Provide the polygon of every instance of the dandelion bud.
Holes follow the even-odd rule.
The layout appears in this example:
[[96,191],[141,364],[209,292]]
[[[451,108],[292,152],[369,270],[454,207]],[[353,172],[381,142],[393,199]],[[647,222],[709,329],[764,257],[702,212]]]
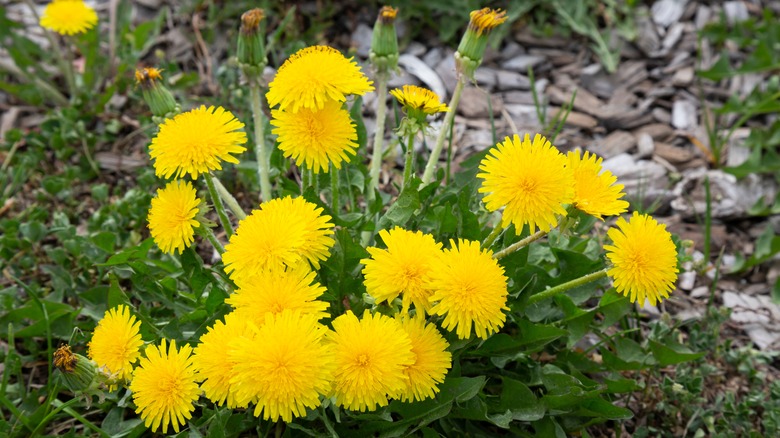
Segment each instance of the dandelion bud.
[[237,52],[237,58],[245,74],[249,77],[254,77],[260,75],[267,62],[265,49],[263,32],[261,32],[260,24],[265,17],[263,9],[255,8],[244,13],[241,17],[241,25],[238,39]]
[[455,55],[457,68],[460,73],[473,80],[474,73],[481,63],[487,44],[487,39],[491,30],[506,21],[506,12],[498,9],[483,8],[470,13],[470,19],[468,27],[463,37]]
[[97,374],[96,364],[87,358],[81,355],[73,353],[68,345],[63,345],[55,351],[53,361],[54,365],[59,371],[63,385],[73,392],[85,392],[93,388],[93,384]]
[[380,10],[373,31],[371,49],[369,59],[378,71],[382,72],[386,72],[397,67],[399,57],[396,30],[394,24],[398,9],[388,6],[383,6]]
[[179,112],[180,108],[171,92],[163,85],[162,80],[161,70],[154,68],[142,68],[135,71],[136,83],[141,86],[142,94],[144,100],[150,108],[154,116],[161,117],[169,117]]

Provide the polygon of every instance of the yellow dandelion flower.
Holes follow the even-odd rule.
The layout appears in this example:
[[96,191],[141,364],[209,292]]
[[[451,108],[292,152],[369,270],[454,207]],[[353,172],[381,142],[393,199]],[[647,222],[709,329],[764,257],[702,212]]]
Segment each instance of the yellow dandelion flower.
[[433,397],[439,391],[438,384],[442,383],[448,370],[451,366],[451,353],[446,350],[449,346],[434,324],[426,324],[424,318],[404,318],[401,323],[405,332],[409,335],[412,345],[412,351],[415,357],[414,363],[403,370],[409,379],[405,389],[398,398],[402,401],[419,401]]
[[48,4],[40,18],[40,25],[45,28],[62,35],[73,35],[83,33],[95,27],[98,21],[98,16],[94,9],[81,0],[54,0]]
[[608,235],[614,244],[603,246],[612,265],[607,274],[613,279],[615,290],[629,297],[631,302],[638,302],[642,306],[646,298],[654,305],[670,295],[677,278],[677,251],[670,234],[664,224],[660,224],[650,216],[634,212],[629,222],[621,217],[616,222],[617,227],[609,230]]
[[159,131],[150,145],[150,155],[154,162],[156,176],[167,178],[189,174],[196,180],[200,174],[215,170],[221,170],[221,161],[238,163],[237,159],[231,155],[243,153],[247,149],[242,146],[247,140],[246,134],[240,130],[245,126],[232,113],[221,107],[203,106],[165,120],[159,127]]
[[419,313],[430,310],[429,296],[433,293],[428,284],[433,262],[442,256],[440,243],[435,242],[433,236],[418,231],[414,232],[396,227],[390,231],[381,230],[379,234],[387,249],[372,247],[366,248],[371,257],[360,261],[365,265],[363,271],[367,292],[379,302],[385,301],[389,303],[402,294],[402,312],[407,313],[412,303]]
[[316,300],[327,290],[315,280],[316,273],[311,270],[307,263],[303,262],[292,268],[282,269],[263,269],[258,274],[238,283],[238,289],[224,301],[234,307],[236,313],[249,320],[259,325],[264,321],[267,313],[278,314],[285,310],[297,310],[304,314],[309,314],[319,319],[329,317],[327,310],[329,306],[329,302]]
[[303,197],[293,198],[289,196],[281,199],[273,199],[262,204],[258,210],[254,210],[248,217],[242,220],[226,247],[223,256],[226,271],[234,281],[241,282],[259,274],[261,270],[295,266],[300,260],[306,260],[318,269],[320,260],[328,259],[329,251],[336,241],[330,236],[334,233],[330,215],[322,215],[323,209],[306,201]]
[[192,348],[185,344],[181,349],[177,349],[175,339],[171,341],[168,349],[164,338],[159,346],[151,344],[145,350],[146,357],[141,360],[139,366],[135,369],[130,387],[133,396],[133,400],[137,407],[135,412],[144,420],[145,426],[155,432],[162,424],[162,433],[166,434],[170,423],[175,431],[179,433],[179,424],[184,425],[187,419],[191,418],[194,407],[194,402],[199,398],[200,390],[195,379],[195,373],[191,355]]
[[353,94],[361,95],[374,89],[371,82],[361,71],[356,62],[343,56],[340,52],[333,48],[326,46],[312,46],[300,50],[287,59],[279,69],[274,80],[269,85],[269,89],[266,95],[270,107],[279,105],[280,109],[295,112],[302,108],[315,109],[322,109],[328,100],[334,100],[340,102],[346,102],[346,95]]
[[405,85],[400,89],[390,90],[390,94],[397,99],[399,103],[403,106],[408,113],[421,113],[422,116],[436,114],[442,112],[449,112],[448,106],[441,102],[440,97],[432,91],[415,85]]
[[225,352],[230,342],[243,336],[251,336],[248,321],[234,312],[226,315],[223,323],[220,319],[212,326],[200,338],[198,346],[194,349],[192,361],[197,374],[196,379],[201,382],[201,388],[208,399],[218,405],[226,403],[228,408],[247,407],[238,405],[230,380],[235,374],[233,368],[235,364]]
[[254,415],[258,417],[262,411],[265,420],[275,421],[280,418],[287,423],[295,417],[305,416],[307,407],[313,409],[320,405],[320,398],[329,392],[333,369],[333,354],[326,346],[323,341],[327,328],[318,323],[314,317],[287,310],[277,315],[267,314],[265,322],[256,332],[256,336],[239,338],[228,347],[228,355],[234,363],[235,374],[230,384],[235,389],[238,400],[242,403],[255,403]]
[[[140,358],[140,348],[143,344],[140,332],[140,323],[126,305],[119,305],[105,312],[104,316],[98,323],[95,329],[91,340],[88,345],[88,357],[92,360],[108,374],[118,380],[130,380],[133,370],[133,364]],[[110,390],[115,389],[112,385]]]
[[148,87],[155,83],[157,81],[162,81],[162,69],[158,69],[153,67],[143,67],[135,70],[135,74],[136,84]]
[[516,134],[511,140],[508,136],[503,143],[499,143],[480,163],[481,172],[477,176],[484,180],[478,192],[487,194],[483,200],[487,209],[492,212],[503,208],[502,223],[505,227],[514,222],[518,234],[527,223],[531,234],[538,228],[549,233],[551,228],[557,225],[557,215],[566,216],[566,211],[562,204],[570,204],[574,199],[574,181],[572,170],[566,166],[566,158],[548,141],[538,133],[532,141],[527,133],[522,141]]
[[156,197],[152,199],[148,218],[150,233],[158,247],[164,252],[171,254],[177,251],[181,254],[184,249],[190,246],[194,240],[194,229],[201,226],[196,217],[200,211],[199,206],[202,200],[196,197],[196,191],[190,182],[175,180],[166,185],[165,189],[158,189]]
[[485,339],[502,328],[506,317],[502,310],[510,310],[507,306],[507,278],[504,274],[504,270],[492,256],[492,250],[481,250],[479,242],[460,239],[456,245],[455,241],[451,241],[452,248],[444,250],[444,257],[434,267],[431,277],[430,286],[435,290],[430,299],[434,303],[429,314],[445,316],[442,326],[451,332],[455,328],[459,338],[466,339],[470,337],[473,324],[477,337]]
[[603,220],[602,215],[613,216],[626,212],[629,206],[628,202],[620,199],[626,195],[622,191],[624,185],[616,184],[617,178],[608,170],[601,169],[602,158],[588,152],[581,156],[580,151],[567,153],[568,165],[572,170],[575,184],[575,191],[574,204],[576,208],[586,213]]
[[507,20],[506,12],[499,9],[494,10],[487,7],[479,10],[470,11],[470,19],[468,29],[480,35],[484,32],[488,32],[499,25],[503,23]]
[[399,322],[392,318],[380,314],[372,315],[367,309],[360,320],[350,311],[336,318],[332,323],[334,331],[327,333],[331,348],[335,354],[336,367],[332,392],[337,404],[351,410],[374,411],[379,406],[387,406],[389,396],[395,396],[404,392],[409,378],[404,372],[406,368],[414,364],[414,356],[411,341]]
[[273,110],[270,124],[276,127],[272,132],[278,136],[279,149],[283,151],[285,157],[292,157],[298,166],[304,165],[315,173],[328,172],[330,163],[340,170],[342,161],[349,162],[356,152],[357,144],[357,132],[348,112],[339,101],[329,100],[319,109],[302,108],[297,112],[291,112],[280,110]]

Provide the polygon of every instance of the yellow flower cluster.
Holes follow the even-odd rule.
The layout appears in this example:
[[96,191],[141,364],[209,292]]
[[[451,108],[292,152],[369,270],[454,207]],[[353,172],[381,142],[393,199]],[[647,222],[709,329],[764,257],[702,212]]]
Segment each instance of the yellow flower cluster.
[[331,164],[338,170],[343,162],[349,162],[357,148],[357,131],[344,104],[348,95],[361,95],[373,90],[372,82],[362,73],[359,66],[350,58],[345,57],[335,49],[327,46],[312,46],[300,50],[283,63],[269,87],[266,95],[269,105],[273,108],[271,124],[276,128],[271,131],[278,136],[279,147],[286,157],[292,157],[298,166],[304,166],[315,173],[328,172]]

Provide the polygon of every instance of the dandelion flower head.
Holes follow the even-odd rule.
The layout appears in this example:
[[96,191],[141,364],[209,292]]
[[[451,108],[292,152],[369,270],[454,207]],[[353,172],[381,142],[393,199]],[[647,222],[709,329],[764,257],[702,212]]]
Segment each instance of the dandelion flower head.
[[513,222],[519,234],[527,223],[531,234],[538,228],[549,233],[551,228],[557,225],[557,215],[566,216],[566,211],[563,205],[571,203],[574,199],[574,179],[571,169],[566,166],[567,160],[550,142],[538,134],[532,140],[527,133],[522,141],[517,134],[512,138],[507,137],[504,142],[491,149],[489,153],[480,164],[481,172],[477,176],[484,181],[478,192],[487,194],[483,200],[488,211],[496,211],[503,208],[502,223],[505,227]]
[[492,9],[487,7],[477,10],[471,11],[470,13],[469,30],[475,32],[479,35],[484,32],[488,32],[503,23],[507,20],[506,12],[499,9]]
[[272,116],[271,125],[277,127],[271,131],[278,136],[279,149],[283,151],[285,157],[292,157],[299,167],[303,165],[317,173],[321,171],[328,172],[330,162],[339,170],[342,162],[348,162],[355,153],[358,146],[356,128],[350,117],[349,113],[339,101],[330,100],[325,102],[321,109],[302,108],[296,112],[292,112],[280,110],[272,110]]
[[387,249],[368,247],[370,258],[362,259],[361,263],[365,265],[363,271],[367,292],[379,302],[386,301],[390,304],[397,296],[402,295],[402,314],[407,312],[413,303],[418,313],[430,309],[429,297],[432,293],[428,283],[433,263],[442,255],[441,244],[436,242],[432,236],[419,231],[413,232],[396,227],[389,231],[381,230],[379,234]]
[[177,349],[175,339],[171,341],[168,347],[164,338],[159,346],[151,344],[145,348],[146,357],[141,360],[139,366],[135,369],[130,387],[134,402],[137,406],[136,413],[140,415],[146,426],[154,432],[162,426],[162,433],[166,435],[169,424],[173,426],[174,431],[178,433],[180,425],[184,425],[187,419],[191,418],[194,407],[194,402],[199,398],[200,390],[195,379],[194,367],[191,355],[193,349],[188,345],[184,345],[181,349]]
[[616,223],[617,228],[611,228],[607,234],[614,244],[603,246],[612,265],[607,274],[613,279],[615,290],[629,297],[631,302],[639,302],[641,307],[647,298],[653,306],[668,296],[673,289],[677,278],[677,251],[670,234],[664,226],[648,215],[634,212],[629,221],[619,217]]
[[601,164],[603,159],[586,151],[582,156],[578,150],[567,153],[568,166],[572,169],[575,185],[575,191],[574,204],[576,208],[586,213],[603,220],[602,215],[613,216],[626,212],[629,205],[627,201],[619,199],[625,196],[622,184],[616,184],[617,178],[608,170],[603,170]]
[[322,214],[323,209],[301,197],[295,198],[288,196],[265,202],[239,223],[235,233],[231,237],[223,257],[227,272],[234,281],[240,282],[260,273],[261,269],[274,269],[295,266],[300,260],[305,260],[318,268],[321,260],[326,260],[335,241],[331,236],[334,232],[330,216]]
[[326,46],[311,46],[300,50],[287,59],[279,69],[274,79],[269,85],[269,89],[266,95],[270,107],[279,105],[282,110],[296,112],[301,108],[322,109],[329,100],[345,102],[347,95],[354,94],[360,95],[373,90],[372,82],[362,73],[360,67],[350,58],[346,58],[336,49]]
[[409,378],[404,372],[406,368],[414,364],[411,340],[397,320],[380,314],[372,315],[367,309],[360,320],[350,311],[336,318],[332,323],[334,331],[328,333],[331,348],[334,352],[336,366],[332,394],[336,399],[337,404],[351,410],[362,411],[374,411],[379,406],[387,406],[389,396],[394,397],[404,392]]
[[196,379],[201,382],[201,387],[207,398],[219,406],[227,403],[228,408],[245,407],[247,405],[239,406],[230,381],[234,374],[234,363],[225,352],[226,347],[233,341],[244,336],[251,336],[248,321],[237,313],[233,312],[225,315],[224,320],[217,320],[199,340],[199,344],[194,349],[192,361],[197,374]]
[[509,310],[507,306],[507,279],[502,268],[492,256],[492,251],[480,249],[480,242],[460,239],[457,244],[451,240],[452,249],[445,249],[443,258],[433,268],[430,285],[434,291],[430,299],[434,304],[430,311],[431,315],[444,315],[443,327],[451,331],[455,330],[459,338],[466,339],[470,337],[473,324],[477,337],[485,339],[500,329],[504,324],[506,317],[502,310]]
[[88,5],[82,0],[54,0],[48,4],[40,18],[40,25],[45,28],[62,35],[71,35],[80,34],[95,27],[98,21],[98,16],[94,9]]
[[263,269],[257,274],[238,283],[238,289],[224,301],[234,307],[237,314],[259,325],[264,321],[267,313],[277,314],[287,310],[297,310],[304,314],[310,314],[318,320],[330,316],[327,312],[329,305],[327,301],[316,300],[327,290],[315,280],[316,274],[306,262],[299,262],[296,266],[285,269]]
[[246,134],[241,129],[245,126],[232,113],[221,107],[211,107],[200,106],[200,107],[165,120],[159,127],[159,131],[150,145],[150,157],[155,160],[154,165],[156,175],[163,178],[178,177],[188,174],[195,180],[200,174],[221,169],[221,161],[238,163],[237,159],[231,155],[243,153],[247,149],[242,146],[247,140]]
[[143,343],[140,333],[140,323],[126,305],[119,305],[105,312],[104,316],[98,323],[95,329],[91,340],[88,345],[88,357],[94,361],[100,367],[105,369],[106,373],[120,380],[129,380],[133,371],[133,364],[140,358],[140,349]]
[[314,409],[320,405],[320,397],[328,394],[334,366],[333,354],[323,342],[327,329],[312,316],[286,310],[279,314],[267,314],[263,325],[255,330],[255,336],[238,338],[229,345],[228,352],[231,361],[235,362],[234,373],[231,384],[240,403],[255,403],[254,415],[259,416],[261,411],[265,420],[275,421],[279,419],[289,423],[295,417],[305,416],[307,408]]
[[433,397],[439,391],[438,384],[442,383],[448,370],[451,366],[451,353],[446,350],[449,346],[434,324],[427,324],[423,318],[405,318],[400,322],[404,330],[409,336],[412,344],[412,351],[415,357],[414,363],[403,370],[409,379],[406,387],[399,397],[401,401],[419,401]]
[[164,189],[158,189],[156,197],[152,199],[148,219],[148,224],[151,235],[158,246],[163,252],[171,254],[177,251],[181,253],[194,242],[194,229],[201,226],[196,217],[200,211],[199,206],[203,200],[196,197],[196,191],[189,181],[174,180],[166,185]]
[[404,108],[409,116],[418,119],[424,120],[425,116],[432,115],[442,112],[448,112],[449,108],[446,104],[442,103],[438,95],[432,91],[415,85],[405,85],[400,89],[394,89],[389,92]]

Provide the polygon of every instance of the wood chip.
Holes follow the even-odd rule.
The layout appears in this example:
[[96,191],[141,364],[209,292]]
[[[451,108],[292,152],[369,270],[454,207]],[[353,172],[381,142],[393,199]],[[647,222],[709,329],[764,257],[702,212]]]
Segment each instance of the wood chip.
[[[565,124],[567,125],[574,126],[587,129],[592,129],[598,127],[598,120],[586,114],[578,112],[572,111],[568,114]],[[550,117],[555,118],[562,109],[553,107],[550,110]]]
[[589,149],[606,159],[613,157],[626,152],[633,148],[637,143],[636,137],[627,131],[614,131],[603,139],[594,141]]

